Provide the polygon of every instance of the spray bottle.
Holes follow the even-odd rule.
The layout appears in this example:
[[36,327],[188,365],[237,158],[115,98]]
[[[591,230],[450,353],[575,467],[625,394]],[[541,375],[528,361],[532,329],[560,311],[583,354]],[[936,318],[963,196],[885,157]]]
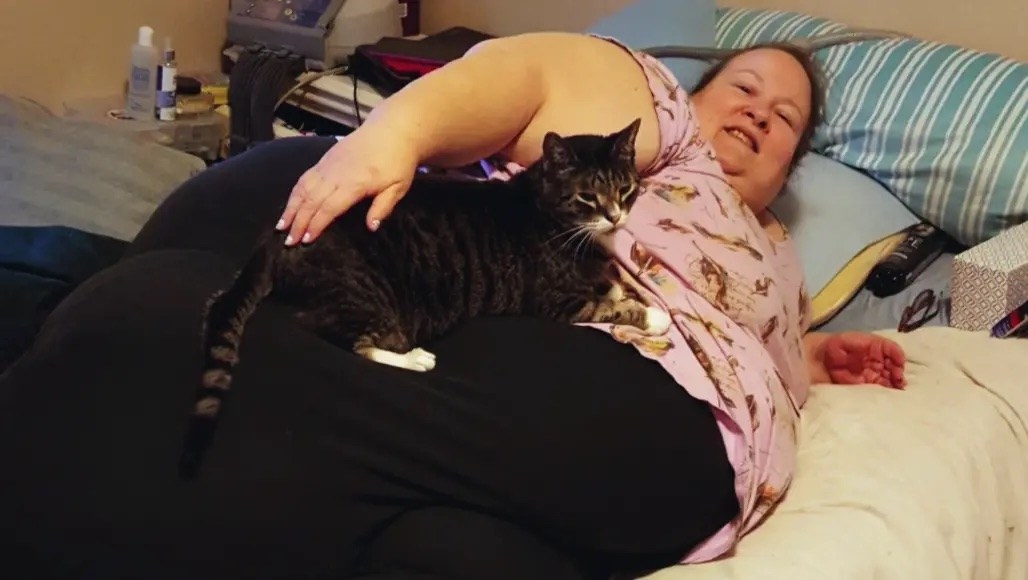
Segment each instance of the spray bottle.
[[177,113],[176,105],[177,85],[176,77],[178,72],[177,63],[175,59],[175,52],[172,46],[170,37],[166,37],[163,59],[158,69],[156,92],[155,116],[162,121],[174,121]]
[[138,42],[131,47],[129,79],[125,108],[126,115],[139,120],[150,120],[154,117],[156,78],[158,59],[157,49],[153,46],[153,29],[148,26],[141,26],[138,32]]

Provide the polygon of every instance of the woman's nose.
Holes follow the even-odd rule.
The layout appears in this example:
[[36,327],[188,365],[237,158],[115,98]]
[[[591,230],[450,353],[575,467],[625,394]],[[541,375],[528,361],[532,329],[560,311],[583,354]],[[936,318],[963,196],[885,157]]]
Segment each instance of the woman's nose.
[[752,108],[752,107],[746,110],[746,115],[753,120],[755,124],[760,130],[765,131],[768,126],[768,114],[764,111],[758,108]]

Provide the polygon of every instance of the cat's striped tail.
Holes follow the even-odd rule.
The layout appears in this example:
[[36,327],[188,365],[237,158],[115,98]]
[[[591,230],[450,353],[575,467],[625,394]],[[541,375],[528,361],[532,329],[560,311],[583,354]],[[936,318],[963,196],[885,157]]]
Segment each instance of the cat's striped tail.
[[238,354],[245,326],[261,301],[271,292],[273,285],[273,269],[276,254],[273,243],[260,243],[255,252],[237,275],[228,289],[219,291],[210,298],[204,312],[203,337],[204,364],[179,463],[179,473],[182,478],[191,478],[196,474],[204,453],[210,445],[232,381],[232,373],[239,359]]

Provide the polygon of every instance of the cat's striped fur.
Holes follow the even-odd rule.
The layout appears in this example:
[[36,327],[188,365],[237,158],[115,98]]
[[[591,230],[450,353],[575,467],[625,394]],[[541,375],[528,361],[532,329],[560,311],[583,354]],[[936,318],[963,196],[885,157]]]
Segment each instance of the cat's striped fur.
[[660,331],[667,327],[661,313],[628,296],[614,279],[612,261],[593,238],[623,224],[636,197],[639,177],[635,167],[634,141],[640,124],[637,120],[621,131],[607,136],[585,135],[562,137],[552,133],[545,137],[542,158],[508,182],[419,176],[377,232],[371,232],[363,225],[368,203],[359,204],[337,219],[313,244],[285,248],[280,233],[268,233],[231,285],[211,299],[204,315],[204,368],[179,470],[186,477],[195,473],[203,450],[209,445],[230,386],[246,322],[266,296],[291,305],[300,324],[341,347],[378,362],[424,371],[434,367],[434,355],[416,347],[476,315],[533,315],[566,322],[615,322]]

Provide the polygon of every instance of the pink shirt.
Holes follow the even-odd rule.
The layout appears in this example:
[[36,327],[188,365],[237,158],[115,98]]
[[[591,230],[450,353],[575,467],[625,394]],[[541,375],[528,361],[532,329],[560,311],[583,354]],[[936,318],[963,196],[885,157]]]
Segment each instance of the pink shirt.
[[[723,555],[777,503],[791,482],[795,464],[799,407],[805,402],[810,382],[801,338],[809,327],[809,301],[798,256],[790,240],[774,241],[727,181],[710,145],[700,137],[692,103],[671,72],[654,58],[630,50],[645,72],[660,124],[660,153],[643,172],[642,190],[625,227],[617,231],[609,243],[627,278],[673,316],[674,325],[665,337],[647,337],[622,326],[591,325],[637,347],[642,355],[658,361],[689,394],[712,405],[736,476],[735,486],[742,514],[684,557],[683,563],[703,562]],[[505,178],[522,168],[509,163],[491,177]]]

